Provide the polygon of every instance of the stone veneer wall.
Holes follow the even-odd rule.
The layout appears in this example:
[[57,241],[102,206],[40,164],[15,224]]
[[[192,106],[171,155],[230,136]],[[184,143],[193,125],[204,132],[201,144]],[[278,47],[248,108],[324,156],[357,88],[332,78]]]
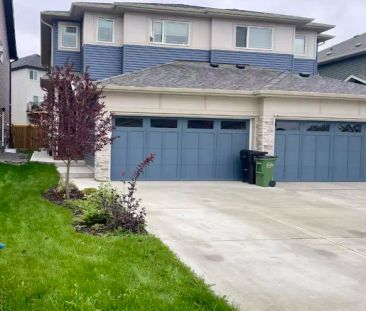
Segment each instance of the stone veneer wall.
[[261,151],[265,151],[272,155],[274,154],[275,144],[275,121],[274,117],[262,116],[261,116],[257,118],[256,127],[256,138],[255,136],[256,146],[257,150]]

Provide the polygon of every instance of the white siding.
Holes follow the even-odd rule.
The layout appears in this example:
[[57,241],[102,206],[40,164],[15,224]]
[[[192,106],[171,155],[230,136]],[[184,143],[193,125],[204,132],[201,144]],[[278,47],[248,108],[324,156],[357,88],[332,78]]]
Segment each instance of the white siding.
[[27,107],[28,103],[33,101],[33,96],[38,96],[40,102],[43,101],[44,92],[40,86],[40,77],[47,73],[44,71],[37,70],[37,80],[31,80],[29,77],[29,68],[17,70],[12,72],[12,123],[16,125],[24,125],[29,124],[27,113]]

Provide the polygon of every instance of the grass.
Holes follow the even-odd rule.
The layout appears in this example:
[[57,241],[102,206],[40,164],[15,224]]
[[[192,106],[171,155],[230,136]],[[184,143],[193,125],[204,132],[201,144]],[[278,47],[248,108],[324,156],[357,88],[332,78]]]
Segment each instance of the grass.
[[98,237],[77,233],[72,228],[72,213],[65,208],[56,206],[41,198],[41,193],[58,182],[58,176],[53,166],[34,164],[15,166],[0,164],[0,242],[6,243],[6,248],[0,251],[0,311],[78,310],[89,311],[103,310],[180,311],[197,310],[235,310],[222,298],[216,297],[206,285],[185,266],[154,236],[120,236]]

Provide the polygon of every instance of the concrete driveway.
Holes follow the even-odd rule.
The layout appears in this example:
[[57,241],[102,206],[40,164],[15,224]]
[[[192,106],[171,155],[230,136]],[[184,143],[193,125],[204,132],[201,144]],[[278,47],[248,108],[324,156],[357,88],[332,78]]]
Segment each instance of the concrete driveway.
[[149,231],[161,238],[176,254],[200,276],[220,295],[227,295],[229,299],[246,311],[277,310],[300,311],[304,310],[331,311],[366,311],[366,183],[295,183],[280,184],[277,188],[267,189],[234,182],[140,182],[139,191],[148,210]]

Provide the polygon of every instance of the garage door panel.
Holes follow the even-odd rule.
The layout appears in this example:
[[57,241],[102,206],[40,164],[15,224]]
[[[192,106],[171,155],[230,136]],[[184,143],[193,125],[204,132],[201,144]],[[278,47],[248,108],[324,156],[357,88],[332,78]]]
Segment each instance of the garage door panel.
[[[242,120],[239,128],[221,129],[221,121],[203,120],[191,120],[183,119],[172,121],[165,119],[152,119],[146,118],[143,123],[145,127],[135,128],[119,128],[114,133],[121,133],[121,140],[115,142],[112,146],[112,179],[116,180],[117,171],[123,169],[129,178],[139,163],[150,153],[156,154],[156,159],[146,171],[146,175],[142,177],[148,180],[240,180],[240,162],[239,151],[248,147],[248,134]],[[127,123],[122,120],[120,124]],[[165,129],[161,127],[167,125]]]
[[299,179],[299,174],[300,152],[300,135],[298,134],[291,134],[286,137],[285,143],[286,142],[285,150],[284,171],[285,178],[290,180],[295,181]]
[[350,136],[352,137],[349,137],[348,152],[348,176],[347,176],[349,180],[360,180],[362,176],[362,137],[358,136],[353,136],[355,137]]
[[330,162],[330,155],[331,137],[329,136],[319,136],[317,137],[316,154],[315,179],[317,181],[325,181],[329,180],[330,176],[330,170],[329,166]]
[[[289,126],[285,124],[287,121],[280,121],[281,127],[279,131],[276,125],[276,155],[278,156],[276,172],[276,177],[280,181],[295,181],[296,170],[300,171],[299,181],[360,181],[366,179],[365,160],[365,141],[366,141],[364,125],[352,123],[310,122],[289,121]],[[295,135],[286,129],[291,127],[291,123],[302,123],[298,130],[299,132],[297,139],[294,139]]]

